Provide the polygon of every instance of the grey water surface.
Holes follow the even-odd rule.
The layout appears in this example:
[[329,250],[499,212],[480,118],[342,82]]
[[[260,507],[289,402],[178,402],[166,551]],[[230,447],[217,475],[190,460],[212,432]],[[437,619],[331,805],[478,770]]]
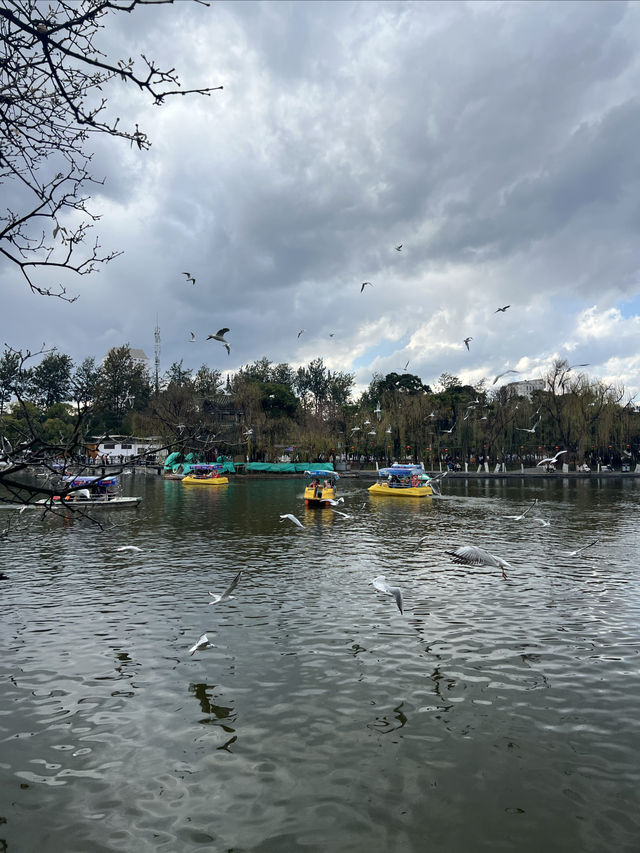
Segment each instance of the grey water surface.
[[[126,493],[144,495],[140,508],[103,515],[104,530],[78,518],[66,523],[29,512],[14,516],[8,540],[0,542],[2,619],[0,631],[0,850],[78,853],[106,851],[429,851],[635,851],[640,848],[640,570],[638,566],[640,483],[632,480],[444,480],[442,499],[407,500],[368,496],[365,480],[341,480],[348,520],[328,510],[304,509],[301,480],[232,482],[228,487],[198,487],[138,474],[122,478]],[[454,566],[443,551],[459,544],[477,544],[513,564],[506,581],[497,569]],[[403,590],[405,613],[368,583],[381,573]],[[243,575],[232,599],[211,608],[208,591],[222,592],[241,568]],[[215,648],[189,655],[188,650],[205,630]],[[502,517],[522,511],[536,497],[539,505],[520,522]],[[565,554],[597,538],[601,541],[576,558]],[[304,523],[303,531],[278,516],[291,511]],[[144,550],[117,552],[129,543]]]

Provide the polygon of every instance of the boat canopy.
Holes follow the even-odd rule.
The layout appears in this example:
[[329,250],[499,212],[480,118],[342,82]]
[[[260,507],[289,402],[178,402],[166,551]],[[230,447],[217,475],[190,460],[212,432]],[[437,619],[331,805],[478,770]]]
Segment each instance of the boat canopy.
[[322,479],[322,478],[339,480],[339,476],[337,472],[331,470],[321,469],[311,469],[309,470],[305,470],[304,474],[310,478],[317,478]]
[[407,477],[426,473],[421,465],[407,465],[403,466],[397,465],[392,466],[392,467],[380,469],[378,473],[380,477],[397,476],[402,476]]
[[67,475],[62,478],[66,485],[81,486],[108,486],[115,485],[119,482],[117,476],[113,475],[100,478],[82,475]]
[[219,463],[199,463],[197,464],[192,464],[190,467],[189,473],[196,472],[203,472],[222,471],[223,465]]

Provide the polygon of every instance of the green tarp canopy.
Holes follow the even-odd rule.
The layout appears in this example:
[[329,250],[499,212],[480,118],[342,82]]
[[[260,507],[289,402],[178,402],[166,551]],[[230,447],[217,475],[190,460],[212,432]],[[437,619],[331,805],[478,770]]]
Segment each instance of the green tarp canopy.
[[181,452],[172,452],[166,459],[164,465],[164,469],[167,470],[172,469],[177,459],[181,456]]
[[252,472],[279,473],[302,473],[311,467],[315,470],[320,470],[333,471],[333,463],[327,463],[263,463],[253,462],[244,464],[244,468],[248,473]]

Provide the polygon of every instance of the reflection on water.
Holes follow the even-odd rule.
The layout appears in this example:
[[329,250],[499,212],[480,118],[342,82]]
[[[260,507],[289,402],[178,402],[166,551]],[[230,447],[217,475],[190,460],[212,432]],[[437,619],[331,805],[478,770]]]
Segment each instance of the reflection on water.
[[[20,516],[3,548],[0,725],[0,850],[266,850],[417,851],[443,843],[456,850],[636,850],[640,823],[636,815],[639,735],[639,598],[637,518],[640,484],[633,480],[444,481],[442,499],[411,501],[369,497],[365,481],[343,481],[346,519],[327,509],[304,508],[300,481],[232,482],[227,488],[186,489],[180,482],[136,475],[125,484],[131,494],[144,494],[140,511],[112,513],[103,531],[77,518],[66,524]],[[483,547],[514,565],[506,581],[492,568],[469,569],[450,563],[443,551],[466,542]],[[368,584],[379,573],[402,588],[406,615]],[[210,608],[208,592],[224,590],[239,569],[244,572],[232,600]],[[551,524],[509,520],[535,499],[535,514]],[[215,647],[189,657],[187,650],[205,630]],[[566,554],[596,537],[600,544],[573,559]],[[289,511],[301,519],[303,529],[279,521]],[[141,552],[115,550],[134,543]]]

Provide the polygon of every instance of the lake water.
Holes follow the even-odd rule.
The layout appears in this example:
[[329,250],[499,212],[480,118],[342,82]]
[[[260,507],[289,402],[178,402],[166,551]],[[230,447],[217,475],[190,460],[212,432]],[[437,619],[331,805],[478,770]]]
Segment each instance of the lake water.
[[[126,493],[144,495],[141,508],[110,513],[101,532],[86,521],[41,520],[32,513],[16,514],[2,553],[0,656],[0,850],[78,853],[106,851],[408,851],[635,851],[640,850],[640,570],[638,565],[640,480],[444,480],[442,499],[409,501],[369,497],[365,480],[341,480],[348,518],[303,507],[301,480],[235,482],[224,488],[193,487],[138,474],[123,478]],[[484,546],[513,564],[506,581],[496,569],[453,566],[444,549],[467,542]],[[381,573],[404,590],[405,613],[368,583]],[[208,591],[221,592],[241,568],[243,575],[232,600],[210,608]],[[215,648],[189,656],[188,649],[206,629]],[[536,498],[540,503],[522,521],[506,520]],[[576,558],[565,553],[597,538],[599,543]],[[278,516],[289,511],[301,518],[303,531]],[[116,552],[123,544],[135,544],[144,550]],[[545,528],[532,515],[552,521]]]

